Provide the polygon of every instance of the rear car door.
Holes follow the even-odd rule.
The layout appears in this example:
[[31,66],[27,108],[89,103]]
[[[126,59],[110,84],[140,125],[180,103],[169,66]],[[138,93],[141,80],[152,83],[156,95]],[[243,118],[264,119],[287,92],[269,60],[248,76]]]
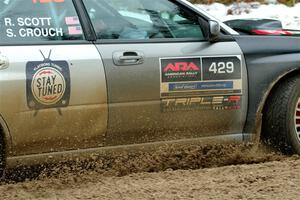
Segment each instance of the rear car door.
[[107,126],[107,100],[105,74],[101,59],[95,45],[85,40],[84,34],[72,0],[51,0],[47,1],[37,0],[12,0],[10,1],[0,1],[0,57],[2,64],[0,72],[0,90],[1,94],[0,111],[10,130],[12,145],[11,155],[19,155],[67,150],[102,146]]
[[[211,43],[206,40],[203,34],[205,27],[199,26],[200,13],[177,1],[165,0],[83,0],[98,38],[96,44],[103,60],[107,79],[109,111],[109,122],[106,145],[113,145],[128,144],[180,139],[197,137],[236,134],[242,132],[247,105],[246,86],[247,88],[246,70],[241,50],[235,41],[228,41]],[[204,16],[202,20],[208,20]]]

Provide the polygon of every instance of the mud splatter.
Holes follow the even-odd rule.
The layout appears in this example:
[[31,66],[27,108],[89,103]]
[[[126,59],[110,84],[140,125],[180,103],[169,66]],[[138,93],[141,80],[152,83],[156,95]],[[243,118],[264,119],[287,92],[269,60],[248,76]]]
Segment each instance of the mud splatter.
[[6,181],[13,181],[17,182],[34,179],[40,179],[46,177],[57,177],[68,173],[81,174],[91,171],[106,175],[119,176],[124,176],[132,173],[149,172],[156,172],[168,170],[188,170],[205,168],[218,167],[227,165],[248,164],[258,163],[277,160],[284,158],[280,153],[268,150],[264,147],[257,148],[257,145],[249,144],[239,144],[223,145],[207,145],[203,146],[191,145],[185,145],[181,146],[175,145],[165,145],[153,151],[146,152],[142,151],[136,152],[128,152],[128,151],[113,153],[101,154],[101,156],[94,155],[93,154],[89,160],[79,160],[64,162],[53,165],[41,166],[37,166],[29,168],[21,168],[9,171],[6,175]]
[[[282,177],[284,182],[295,179],[294,185],[286,183],[289,187],[297,187],[296,182],[300,181],[300,176],[295,172],[300,171],[300,161],[298,156],[288,157],[261,147],[253,149],[253,144],[235,145],[210,145],[202,146],[190,145],[181,147],[169,145],[150,152],[127,152],[95,156],[88,160],[78,160],[57,165],[39,166],[29,169],[20,169],[17,174],[15,170],[8,173],[6,179],[0,184],[0,199],[213,199],[218,198],[245,199],[263,197],[263,193],[273,192],[282,191],[280,181],[277,185],[273,182],[280,178],[280,173],[287,173],[286,177]],[[247,195],[243,194],[248,189],[253,192],[256,188],[256,193]],[[264,187],[265,183],[271,184],[270,188]],[[289,171],[291,167],[296,170]]]

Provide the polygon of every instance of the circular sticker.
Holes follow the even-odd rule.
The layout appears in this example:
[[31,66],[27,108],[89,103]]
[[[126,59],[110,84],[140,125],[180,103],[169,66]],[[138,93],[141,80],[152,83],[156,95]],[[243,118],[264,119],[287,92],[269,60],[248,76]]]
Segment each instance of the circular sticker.
[[50,67],[45,67],[35,72],[37,73],[33,75],[31,86],[32,93],[36,100],[40,103],[46,105],[51,105],[55,104],[61,100],[64,95],[66,88],[66,82],[64,77],[61,72],[54,68]]

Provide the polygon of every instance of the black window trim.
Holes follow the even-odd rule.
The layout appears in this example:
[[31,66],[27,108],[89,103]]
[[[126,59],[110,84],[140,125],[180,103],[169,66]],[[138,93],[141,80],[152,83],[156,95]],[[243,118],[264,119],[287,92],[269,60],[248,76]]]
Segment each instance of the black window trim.
[[143,43],[147,44],[152,43],[178,43],[197,42],[208,42],[207,40],[203,40],[198,38],[157,38],[155,39],[134,39],[136,40],[128,39],[98,39],[93,43],[98,44],[138,44]]
[[86,40],[89,41],[95,41],[97,37],[93,27],[89,16],[85,6],[82,0],[72,0],[81,24],[84,34]]

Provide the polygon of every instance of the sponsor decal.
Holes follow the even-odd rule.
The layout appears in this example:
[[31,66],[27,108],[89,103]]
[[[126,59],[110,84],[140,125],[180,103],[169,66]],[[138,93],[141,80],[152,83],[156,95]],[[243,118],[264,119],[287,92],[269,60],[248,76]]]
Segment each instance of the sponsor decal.
[[199,110],[239,110],[241,107],[241,96],[207,96],[203,97],[190,97],[178,98],[162,99],[161,102],[161,108],[162,112],[182,111]]
[[210,80],[232,80],[241,79],[241,60],[236,56],[232,56],[228,57],[204,57],[202,58],[203,76],[203,81]]
[[161,82],[160,83],[160,95],[162,99],[166,98],[204,96],[229,95],[242,95],[242,76],[241,55],[234,55],[232,56],[223,56],[211,57],[207,56],[203,57],[179,58],[164,58],[160,59]]
[[195,90],[208,90],[215,89],[213,90],[222,89],[233,89],[233,81],[219,82],[215,81],[217,82],[205,82],[187,83],[170,83],[169,86],[169,91],[178,91]]
[[26,65],[26,83],[27,103],[29,108],[37,110],[41,109],[67,107],[68,106],[70,97],[70,76],[69,65],[67,61],[61,60],[50,60],[51,50],[48,57],[49,58],[45,58],[42,52],[41,53],[45,59],[42,61],[29,61]]
[[238,95],[242,94],[242,90],[200,90],[198,91],[180,91],[164,93],[161,93],[161,98],[173,98],[186,97],[203,96],[209,96],[226,95]]
[[171,82],[190,81],[200,81],[201,79],[201,69],[200,58],[177,58],[175,59],[162,59],[161,62],[161,68],[162,82]]

